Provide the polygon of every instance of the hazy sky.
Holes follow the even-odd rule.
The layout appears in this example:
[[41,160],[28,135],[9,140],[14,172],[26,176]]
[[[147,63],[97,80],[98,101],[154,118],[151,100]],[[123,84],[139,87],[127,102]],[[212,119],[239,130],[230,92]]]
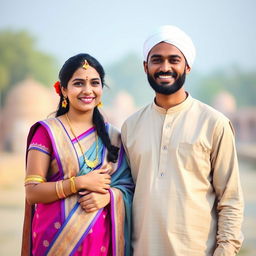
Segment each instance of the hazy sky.
[[93,55],[105,65],[120,58],[130,52],[136,52],[142,59],[142,45],[147,35],[154,27],[165,24],[172,24],[178,26],[184,30],[192,37],[197,49],[197,55],[194,66],[197,71],[205,72],[231,65],[237,65],[245,69],[255,70],[256,46],[256,13],[256,0],[179,0],[175,1],[167,0],[132,0],[128,1],[118,0],[46,0],[42,1],[26,0],[0,0],[0,29],[10,28],[28,30],[37,39],[38,47],[42,50],[55,56],[61,65],[69,57],[80,52],[87,52]]

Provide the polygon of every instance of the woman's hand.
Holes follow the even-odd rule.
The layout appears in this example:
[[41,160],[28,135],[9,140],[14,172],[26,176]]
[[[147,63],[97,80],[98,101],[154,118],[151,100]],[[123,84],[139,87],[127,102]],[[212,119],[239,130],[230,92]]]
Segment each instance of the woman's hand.
[[108,174],[111,170],[109,166],[107,165],[108,166],[103,166],[103,168],[92,171],[85,175],[80,176],[76,177],[76,186],[78,191],[84,189],[90,191],[101,193],[108,193],[108,189],[110,188],[111,178],[112,177]]
[[108,193],[104,194],[95,192],[83,191],[84,192],[79,192],[80,196],[81,194],[82,196],[78,201],[83,209],[87,212],[92,212],[100,209],[104,207],[109,204],[110,200],[110,194]]

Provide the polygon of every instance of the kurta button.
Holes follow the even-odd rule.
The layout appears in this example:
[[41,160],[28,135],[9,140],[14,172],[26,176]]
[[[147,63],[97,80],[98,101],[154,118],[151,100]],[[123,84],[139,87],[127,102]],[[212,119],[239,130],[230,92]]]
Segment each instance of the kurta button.
[[165,146],[167,145],[163,146],[163,150],[167,150],[167,146]]
[[162,178],[164,175],[164,173],[162,171],[160,175]]

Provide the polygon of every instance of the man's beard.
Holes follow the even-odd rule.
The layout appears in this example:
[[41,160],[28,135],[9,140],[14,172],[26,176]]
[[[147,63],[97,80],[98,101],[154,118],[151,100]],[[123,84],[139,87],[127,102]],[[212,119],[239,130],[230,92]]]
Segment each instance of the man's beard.
[[175,72],[159,72],[154,75],[155,79],[152,77],[152,76],[147,73],[148,82],[154,91],[161,94],[168,95],[172,94],[176,92],[180,89],[181,89],[183,85],[185,82],[186,77],[186,73],[184,69],[184,73],[172,84],[166,83],[158,84],[156,81],[157,76],[162,75],[171,75],[175,78],[177,77],[177,73]]

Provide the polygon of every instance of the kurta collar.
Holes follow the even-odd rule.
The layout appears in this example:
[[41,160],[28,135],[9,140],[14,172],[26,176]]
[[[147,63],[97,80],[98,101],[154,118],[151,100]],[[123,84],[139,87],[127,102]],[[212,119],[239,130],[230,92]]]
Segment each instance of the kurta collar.
[[190,94],[188,94],[187,98],[181,103],[175,106],[168,109],[167,110],[157,105],[156,106],[155,100],[152,104],[154,109],[158,112],[164,114],[170,114],[176,112],[178,112],[187,108],[191,105],[192,101],[193,98],[192,98]]

